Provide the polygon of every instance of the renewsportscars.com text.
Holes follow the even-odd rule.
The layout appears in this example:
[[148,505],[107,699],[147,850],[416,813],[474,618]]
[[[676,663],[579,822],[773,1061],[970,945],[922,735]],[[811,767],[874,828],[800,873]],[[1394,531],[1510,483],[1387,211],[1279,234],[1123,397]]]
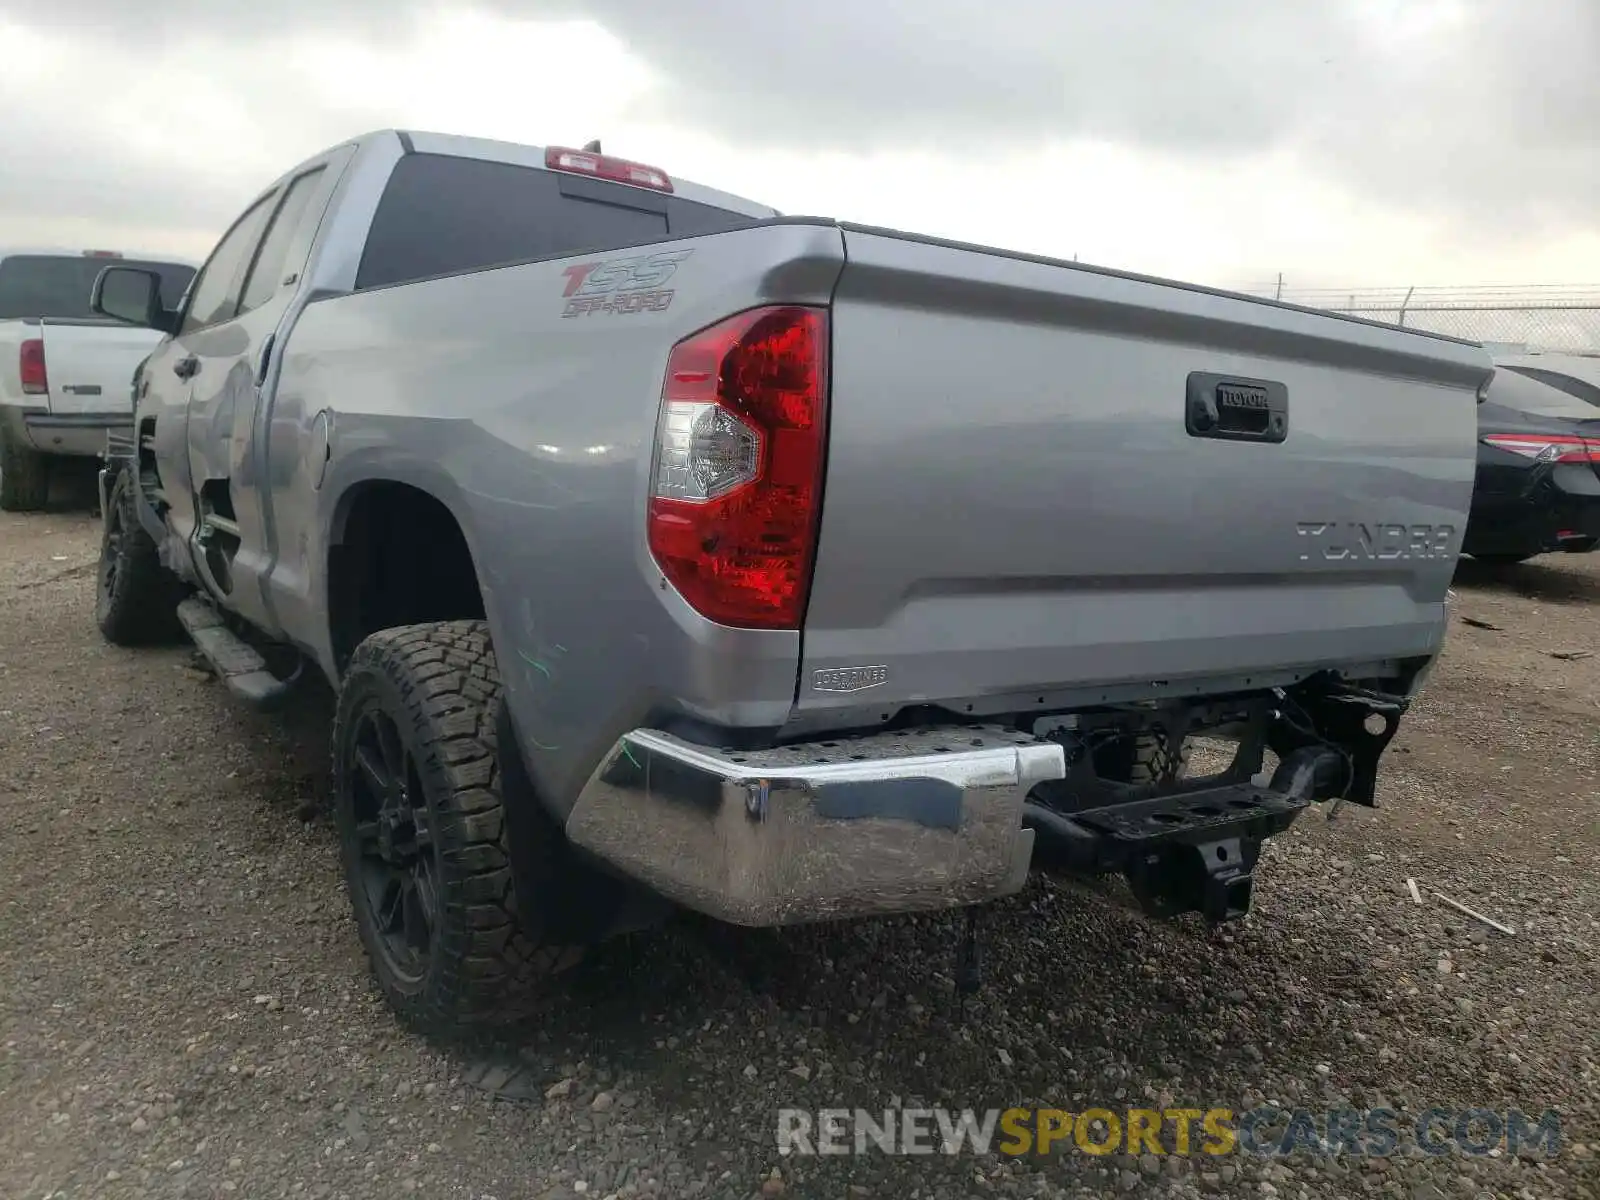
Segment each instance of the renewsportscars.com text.
[[1226,1108],[1107,1109],[1010,1108],[981,1111],[938,1108],[779,1110],[776,1130],[779,1155],[843,1155],[877,1153],[896,1155],[1046,1155],[1065,1152],[1220,1156],[1241,1153],[1264,1157],[1295,1155],[1385,1157],[1415,1148],[1428,1155],[1538,1154],[1551,1159],[1561,1151],[1560,1117],[1550,1109],[1533,1119],[1516,1109],[1432,1107],[1416,1114],[1381,1108],[1288,1109],[1267,1105],[1239,1112]]

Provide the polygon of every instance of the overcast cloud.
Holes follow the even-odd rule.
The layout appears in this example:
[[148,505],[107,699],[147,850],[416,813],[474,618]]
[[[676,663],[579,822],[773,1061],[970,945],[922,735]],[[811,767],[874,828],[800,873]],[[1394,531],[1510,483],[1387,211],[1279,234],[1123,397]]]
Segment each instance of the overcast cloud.
[[[7,53],[0,102],[13,117],[0,132],[0,221],[139,231],[163,244],[190,244],[296,159],[362,129],[401,123],[543,142],[591,136],[576,120],[605,121],[639,143],[693,156],[700,180],[796,210],[795,198],[838,198],[841,214],[910,225],[917,214],[972,235],[981,215],[958,212],[959,186],[941,205],[848,165],[916,161],[957,181],[991,169],[1007,176],[969,193],[968,207],[1024,189],[1054,193],[1064,219],[1120,207],[1108,189],[1139,189],[1120,203],[1230,249],[1243,272],[1266,264],[1239,256],[1252,226],[1299,227],[1300,247],[1272,245],[1280,268],[1353,256],[1365,280],[1384,284],[1385,244],[1417,229],[1462,282],[1475,282],[1472,247],[1483,246],[1481,271],[1548,270],[1566,259],[1600,268],[1595,200],[1600,184],[1600,0],[1002,0],[496,0],[441,6],[385,0],[238,5],[182,0],[142,8],[122,0],[0,0],[0,43],[24,41],[36,55]],[[1062,232],[1031,199],[1038,226],[1018,229],[1012,212],[987,240],[1063,253]],[[1105,245],[1132,254],[1138,229],[1107,230]],[[469,7],[514,24],[447,25]],[[1420,260],[1396,246],[1395,270],[1416,269]],[[804,180],[807,162],[846,179]],[[1202,260],[1176,257],[1173,272]],[[1329,237],[1355,246],[1330,252]]]

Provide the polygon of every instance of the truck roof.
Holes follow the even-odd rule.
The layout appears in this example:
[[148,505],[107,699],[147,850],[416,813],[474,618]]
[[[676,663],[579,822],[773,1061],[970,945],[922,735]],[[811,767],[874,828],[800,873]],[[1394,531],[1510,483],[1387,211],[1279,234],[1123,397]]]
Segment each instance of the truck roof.
[[[390,128],[371,131],[337,144],[359,146],[385,139],[397,139],[408,153],[446,155],[547,170],[545,158],[548,147],[438,132]],[[781,216],[775,208],[743,197],[688,181],[663,168],[657,168],[671,180],[673,194],[690,201],[760,219]],[[302,167],[320,158],[335,147],[330,147],[281,176],[280,180],[298,174]],[[621,180],[609,180],[622,186],[631,186]]]
[[24,256],[87,258],[102,258],[110,262],[121,260],[166,263],[197,268],[199,264],[193,260],[180,255],[161,253],[146,253],[134,250],[108,250],[104,248],[93,248],[49,246],[0,246],[0,258]]

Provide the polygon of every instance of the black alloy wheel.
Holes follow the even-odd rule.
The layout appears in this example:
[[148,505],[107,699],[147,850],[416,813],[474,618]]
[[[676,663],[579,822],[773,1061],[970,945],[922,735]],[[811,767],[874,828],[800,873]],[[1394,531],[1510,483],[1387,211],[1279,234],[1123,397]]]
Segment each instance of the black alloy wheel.
[[353,754],[346,767],[359,855],[356,902],[366,907],[387,967],[402,982],[420,986],[426,974],[432,948],[440,927],[440,871],[431,815],[417,769],[416,758],[398,725],[374,696],[357,712],[352,732]]

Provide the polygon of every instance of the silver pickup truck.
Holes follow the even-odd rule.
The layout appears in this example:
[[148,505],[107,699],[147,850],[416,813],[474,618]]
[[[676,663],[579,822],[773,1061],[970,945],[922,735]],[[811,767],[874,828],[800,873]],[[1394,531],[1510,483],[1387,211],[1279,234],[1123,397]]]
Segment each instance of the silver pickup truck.
[[102,267],[113,261],[157,274],[166,306],[175,305],[194,274],[194,266],[182,262],[128,257],[117,251],[69,250],[0,250],[0,510],[34,512],[46,506],[53,466],[63,457],[97,458],[105,449],[108,433],[127,434],[131,423],[133,375],[140,361],[160,340],[159,332],[112,322],[90,311],[90,291]]
[[[382,131],[306,161],[263,192],[227,233],[176,311],[163,306],[154,276],[113,266],[96,281],[96,310],[167,334],[140,374],[134,432],[101,476],[106,523],[97,620],[110,641],[128,645],[186,631],[238,698],[271,706],[317,675],[337,689],[334,808],[354,911],[381,988],[403,1017],[432,1028],[493,1016],[520,985],[677,906],[756,926],[982,904],[1022,888],[1030,868],[1122,876],[1147,911],[1228,920],[1247,910],[1260,844],[1317,800],[1374,804],[1378,760],[1442,646],[1446,597],[1474,484],[1476,406],[1493,370],[1481,347],[1150,278],[811,218],[795,218],[601,153]],[[1232,743],[1231,764],[1200,774],[1184,751],[1200,735]]]

